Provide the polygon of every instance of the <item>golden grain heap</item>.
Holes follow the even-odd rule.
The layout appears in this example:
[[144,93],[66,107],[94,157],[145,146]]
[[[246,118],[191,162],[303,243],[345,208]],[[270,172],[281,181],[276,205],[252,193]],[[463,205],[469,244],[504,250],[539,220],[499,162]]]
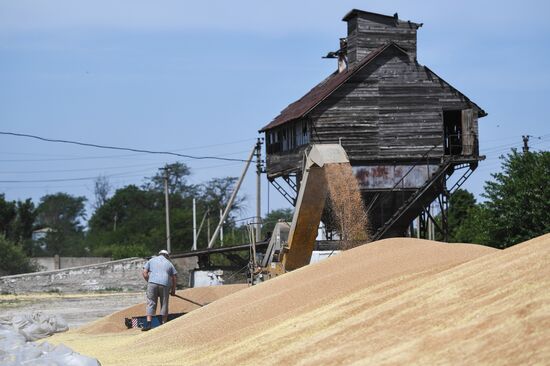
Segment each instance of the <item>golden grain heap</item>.
[[[97,358],[105,365],[186,365],[361,364],[548,364],[550,356],[550,234],[501,250],[470,244],[447,244],[411,238],[387,239],[351,249],[325,261],[307,266],[256,286],[242,288],[147,333],[125,330],[114,333],[84,333],[77,330],[54,336],[52,341],[65,343],[77,351]],[[187,297],[199,289],[185,290]]]

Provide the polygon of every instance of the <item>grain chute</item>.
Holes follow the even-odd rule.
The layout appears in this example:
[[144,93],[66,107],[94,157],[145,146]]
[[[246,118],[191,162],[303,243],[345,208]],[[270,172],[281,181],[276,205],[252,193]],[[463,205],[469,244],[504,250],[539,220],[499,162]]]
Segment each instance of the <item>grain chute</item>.
[[349,164],[349,158],[340,144],[318,144],[312,146],[306,158],[292,222],[289,226],[286,222],[277,223],[273,233],[267,250],[259,266],[255,271],[255,277],[268,278],[299,268],[308,264],[311,258],[328,191],[325,167],[329,164]]

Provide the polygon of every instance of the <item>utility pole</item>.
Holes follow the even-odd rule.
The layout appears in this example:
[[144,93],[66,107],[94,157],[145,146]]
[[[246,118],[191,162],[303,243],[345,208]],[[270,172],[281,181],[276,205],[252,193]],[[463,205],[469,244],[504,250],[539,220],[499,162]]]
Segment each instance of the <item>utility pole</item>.
[[529,148],[528,144],[530,135],[524,135],[522,136],[523,142],[523,153],[529,152]]
[[224,221],[223,212],[221,208],[220,208],[219,212],[220,218],[220,224],[221,222],[220,231],[220,246],[222,246],[222,248],[224,243],[223,232],[223,219]]
[[256,228],[256,242],[259,242],[261,239],[261,175],[262,171],[261,152],[261,147],[262,143],[260,138],[257,138],[255,157],[256,155],[256,167],[257,171],[256,184]]
[[227,217],[233,204],[249,166],[254,156],[256,149],[255,145],[251,151],[241,175],[237,182],[236,186],[233,191],[231,195],[224,211],[223,212],[220,222],[217,226],[213,233],[208,245],[208,248],[212,248],[214,243],[218,237],[220,229],[224,221]]
[[197,231],[196,212],[196,200],[194,197],[192,203],[193,203],[192,207],[193,211],[193,241],[192,250],[197,250]]
[[169,201],[168,182],[169,174],[167,165],[164,169],[163,167],[162,170],[164,170],[164,181],[165,201],[166,223],[166,242],[167,250],[170,254],[171,252],[170,231],[170,227],[169,206]]

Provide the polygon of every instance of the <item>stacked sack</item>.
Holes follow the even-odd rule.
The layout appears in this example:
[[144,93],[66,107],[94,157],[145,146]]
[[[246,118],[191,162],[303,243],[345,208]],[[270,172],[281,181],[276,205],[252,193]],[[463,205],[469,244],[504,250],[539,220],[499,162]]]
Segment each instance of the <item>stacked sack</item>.
[[8,366],[25,365],[79,366],[97,366],[101,364],[98,361],[92,358],[84,356],[74,352],[66,346],[62,345],[54,346],[46,342],[40,343],[36,343],[33,341],[44,338],[54,333],[68,330],[67,324],[60,316],[49,316],[39,312],[31,314],[19,315],[11,317],[0,317],[0,364]]

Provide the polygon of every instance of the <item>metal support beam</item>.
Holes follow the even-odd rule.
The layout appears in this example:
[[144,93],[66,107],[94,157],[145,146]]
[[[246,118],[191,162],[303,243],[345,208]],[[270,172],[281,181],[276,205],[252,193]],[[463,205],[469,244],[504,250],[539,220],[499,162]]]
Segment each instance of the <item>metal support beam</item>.
[[212,248],[217,237],[220,231],[220,229],[223,224],[223,222],[227,217],[233,204],[241,185],[248,170],[250,164],[253,158],[256,151],[256,144],[250,154],[246,162],[245,166],[241,175],[234,190],[224,211],[222,215],[221,219],[209,241],[208,248]]
[[294,196],[294,197],[283,188],[276,180],[277,179],[271,179],[273,180],[269,180],[269,181],[282,196],[293,206],[295,206],[296,202],[296,196]]

